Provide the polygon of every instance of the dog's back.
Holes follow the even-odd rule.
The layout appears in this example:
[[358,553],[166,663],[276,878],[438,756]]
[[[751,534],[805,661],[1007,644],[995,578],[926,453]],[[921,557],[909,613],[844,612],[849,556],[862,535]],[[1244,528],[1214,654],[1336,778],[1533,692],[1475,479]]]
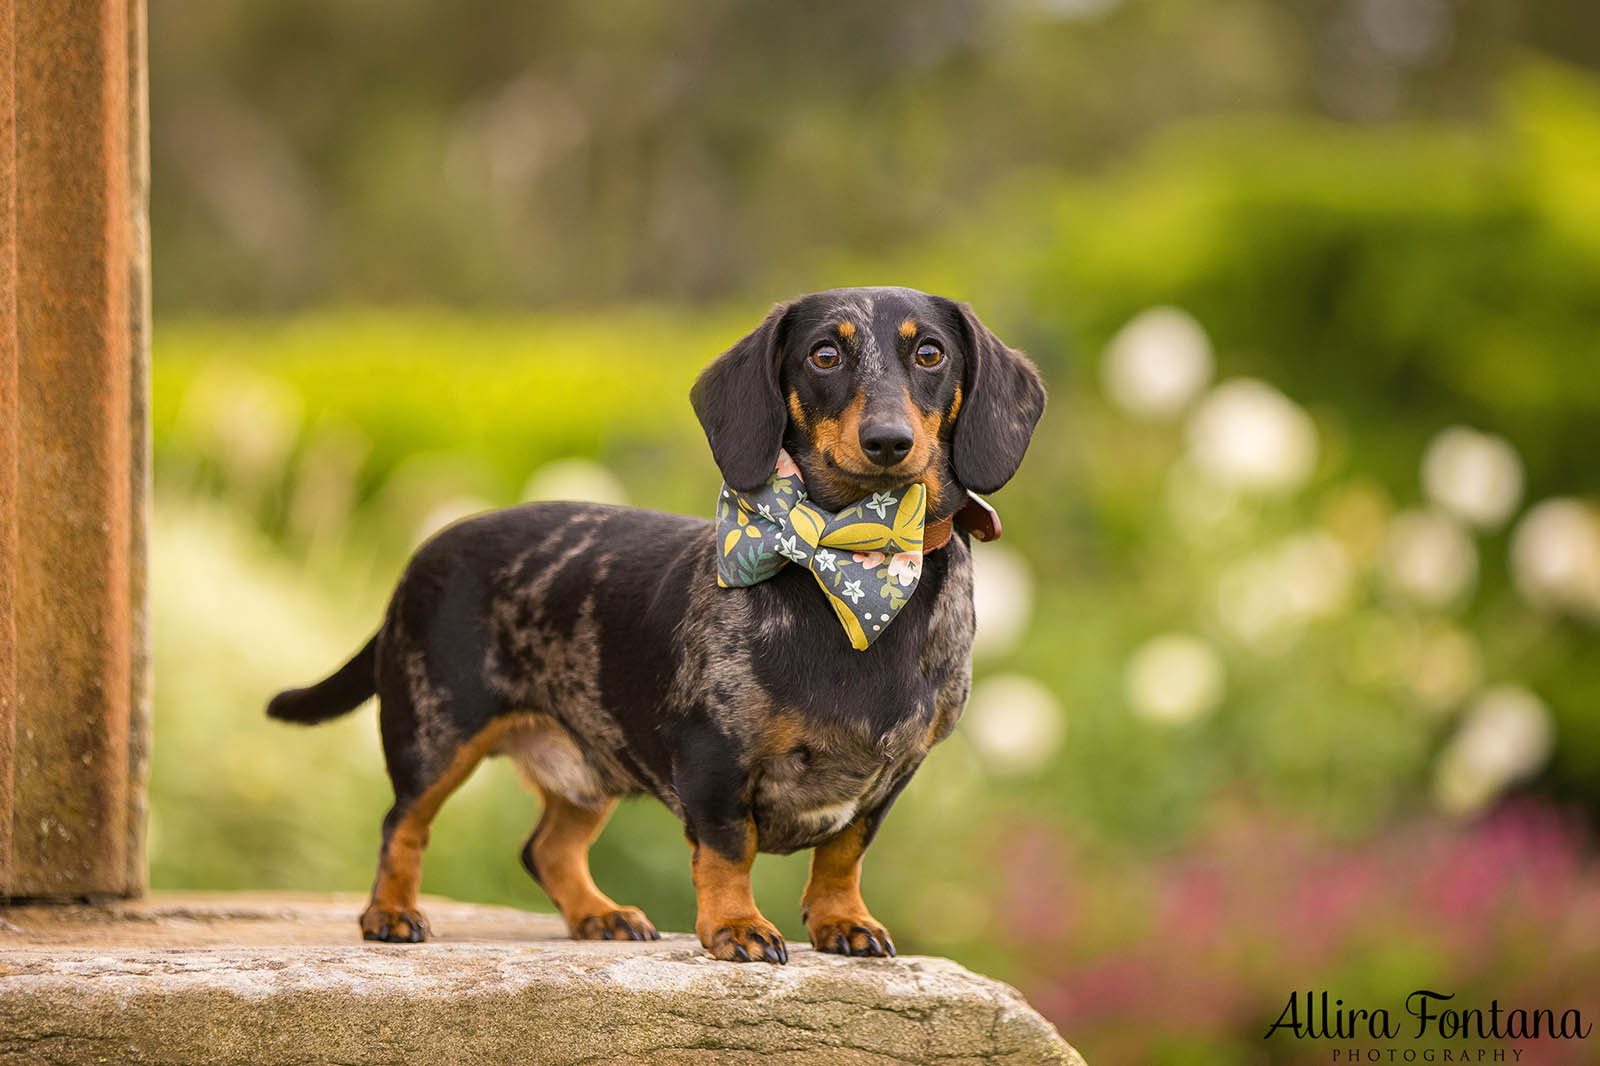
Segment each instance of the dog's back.
[[[440,774],[460,747],[508,716],[546,715],[560,725],[561,752],[537,752],[522,731],[490,749],[513,751],[531,778],[579,802],[647,790],[678,812],[679,734],[712,720],[728,743],[723,757],[740,766],[812,740],[817,750],[870,752],[872,762],[842,770],[844,778],[877,771],[897,729],[921,739],[941,709],[950,722],[964,699],[971,632],[969,557],[963,544],[932,558],[920,591],[882,640],[862,654],[850,652],[837,622],[801,568],[747,589],[718,589],[710,522],[641,509],[563,503],[533,504],[470,518],[444,531],[418,551],[398,585],[377,643],[376,683],[382,698],[387,756],[423,781]],[[813,766],[809,784],[797,776],[788,792],[800,808],[825,808],[856,798],[830,794],[828,767]],[[791,850],[812,843],[816,834],[774,824],[762,839],[763,850]],[[389,745],[390,734],[412,743]]]

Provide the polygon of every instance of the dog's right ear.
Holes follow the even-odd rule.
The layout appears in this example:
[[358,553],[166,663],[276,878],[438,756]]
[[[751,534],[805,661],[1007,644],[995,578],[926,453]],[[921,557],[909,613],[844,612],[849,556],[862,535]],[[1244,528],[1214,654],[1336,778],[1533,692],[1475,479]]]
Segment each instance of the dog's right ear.
[[691,388],[690,399],[727,486],[737,491],[750,491],[762,485],[773,473],[788,418],[779,389],[778,365],[785,319],[790,305],[780,303],[759,326],[703,370]]

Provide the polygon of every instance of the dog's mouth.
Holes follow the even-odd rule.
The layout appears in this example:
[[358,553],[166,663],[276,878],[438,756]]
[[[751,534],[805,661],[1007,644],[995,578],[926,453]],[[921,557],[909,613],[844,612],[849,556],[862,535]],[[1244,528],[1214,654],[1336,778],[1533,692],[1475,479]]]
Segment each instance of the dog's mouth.
[[829,479],[838,488],[858,488],[860,497],[873,492],[902,488],[923,480],[931,463],[925,464],[915,470],[890,468],[871,470],[858,470],[844,464],[824,452],[822,456]]

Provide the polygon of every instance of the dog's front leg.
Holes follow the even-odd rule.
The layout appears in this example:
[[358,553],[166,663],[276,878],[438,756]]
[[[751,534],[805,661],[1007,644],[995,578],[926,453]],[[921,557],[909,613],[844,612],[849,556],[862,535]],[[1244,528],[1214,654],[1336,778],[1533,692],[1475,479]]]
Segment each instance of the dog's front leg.
[[860,878],[862,859],[868,838],[867,823],[858,820],[813,850],[810,874],[802,899],[802,914],[808,928],[813,946],[820,951],[862,956],[895,955],[895,948],[885,928],[870,915],[860,894]]
[[702,944],[718,959],[744,962],[762,959],[777,963],[787,963],[787,949],[782,933],[759,912],[751,891],[750,872],[756,852],[754,823],[748,821],[745,836],[746,843],[738,855],[728,855],[708,841],[691,838],[693,878],[697,897],[696,932]]
[[787,963],[787,947],[781,932],[756,908],[749,875],[757,852],[757,829],[747,800],[749,783],[730,740],[714,727],[687,737],[680,750],[674,779],[684,808],[687,838],[692,849],[692,869],[697,898],[696,932],[702,944],[718,959],[743,962],[762,960],[777,963]]

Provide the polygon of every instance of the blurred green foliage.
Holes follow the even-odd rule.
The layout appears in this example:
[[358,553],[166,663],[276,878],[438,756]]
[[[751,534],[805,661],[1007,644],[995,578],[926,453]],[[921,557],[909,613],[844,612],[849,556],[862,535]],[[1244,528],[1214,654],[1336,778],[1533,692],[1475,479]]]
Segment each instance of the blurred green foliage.
[[1514,4],[1489,0],[1107,0],[829,0],[801,5],[704,0],[664,5],[638,0],[473,1],[444,5],[416,0],[214,0],[200,8],[174,0],[150,0],[153,210],[158,309],[239,310],[390,300],[501,306],[750,297],[817,287],[831,248],[890,255],[944,232],[1023,170],[1102,169],[1175,120],[1222,114],[1317,113],[1343,121],[1478,120],[1491,111],[1495,79],[1530,44],[1591,65],[1600,57],[1594,5],[1582,0]]

